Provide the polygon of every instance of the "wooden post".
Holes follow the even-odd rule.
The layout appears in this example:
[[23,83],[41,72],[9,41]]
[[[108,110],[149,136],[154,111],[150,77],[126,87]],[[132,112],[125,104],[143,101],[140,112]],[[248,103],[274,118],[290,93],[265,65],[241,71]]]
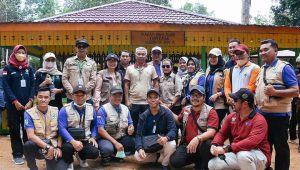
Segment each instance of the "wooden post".
[[201,52],[200,50],[201,54],[201,67],[205,73],[206,70],[207,62],[206,47],[207,46],[201,46]]
[[258,65],[261,66],[262,64],[262,62],[260,54],[260,48],[257,48],[257,53],[258,57],[257,55],[258,59],[257,57]]

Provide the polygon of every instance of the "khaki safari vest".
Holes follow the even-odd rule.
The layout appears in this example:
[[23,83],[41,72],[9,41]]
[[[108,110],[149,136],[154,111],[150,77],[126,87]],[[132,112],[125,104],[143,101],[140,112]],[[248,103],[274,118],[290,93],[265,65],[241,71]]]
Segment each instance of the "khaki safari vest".
[[103,106],[107,114],[106,120],[105,129],[114,139],[119,139],[124,136],[126,135],[126,131],[128,126],[128,116],[129,110],[125,105],[121,104],[120,103],[121,108],[121,112],[119,114],[116,110],[112,105],[111,103],[108,103],[104,105]]
[[[82,127],[83,123],[82,121],[81,124],[82,125],[79,125],[80,121],[80,116],[76,109],[73,108],[72,103],[70,103],[65,106],[65,107],[67,115],[68,119],[67,117],[68,127],[75,128],[77,128]],[[86,103],[85,106],[85,115],[81,115],[84,116],[85,116],[85,132],[86,138],[84,139],[89,139],[91,135],[91,131],[90,126],[93,119],[94,109],[92,105],[88,103]],[[82,119],[83,122],[83,116],[81,119]]]
[[50,139],[51,143],[53,147],[57,147],[58,133],[58,108],[56,107],[48,106],[48,110],[47,110],[46,114],[45,114],[41,112],[37,109],[37,106],[34,107],[26,111],[31,117],[33,121],[35,129],[34,130],[35,135],[39,137],[41,139]]
[[[262,68],[258,76],[256,83],[256,89],[255,100],[258,107],[262,112],[275,113],[283,113],[290,112],[291,110],[291,104],[292,98],[290,97],[272,97],[265,95],[264,90],[265,84],[263,78],[264,71],[265,69],[263,65]],[[289,63],[284,61],[278,60],[276,65],[271,67],[268,67],[266,71],[266,80],[268,84],[280,84],[284,85],[284,83],[282,77],[283,68]]]

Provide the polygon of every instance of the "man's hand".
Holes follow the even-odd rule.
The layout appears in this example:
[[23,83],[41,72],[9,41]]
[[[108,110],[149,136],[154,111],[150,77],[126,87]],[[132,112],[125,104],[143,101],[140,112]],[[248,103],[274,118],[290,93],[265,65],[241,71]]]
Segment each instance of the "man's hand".
[[215,94],[213,94],[209,99],[210,101],[215,102],[219,96],[219,94],[217,93]]
[[225,154],[225,153],[224,149],[220,146],[218,146],[212,145],[210,151],[212,155],[216,156],[220,155]]
[[14,104],[17,110],[20,111],[25,109],[25,108],[19,101],[15,101]]
[[199,144],[199,139],[197,137],[197,136],[193,138],[190,142],[187,147],[187,153],[193,154],[191,153],[196,153],[198,144]]
[[55,159],[62,157],[62,152],[60,148],[55,148],[54,151],[54,155]]
[[128,126],[127,132],[129,136],[130,134],[130,136],[133,135],[134,131],[134,127],[135,126],[132,125]]
[[45,156],[46,159],[51,160],[54,158],[54,148],[51,146],[48,150],[47,154]]
[[117,151],[124,151],[124,148],[122,144],[118,142],[117,141],[114,145]]
[[46,79],[42,82],[45,86],[46,85],[52,84],[52,79],[50,78],[45,78]]
[[95,139],[95,138],[92,137],[88,140],[90,144],[91,142],[93,146],[97,148],[98,148],[98,144]]
[[71,143],[74,148],[77,152],[81,151],[83,147],[83,145],[81,141],[78,141],[73,139],[70,143]]
[[130,101],[126,101],[125,104],[128,108],[131,108],[132,104]]
[[31,108],[33,104],[33,102],[31,100],[29,101],[28,102],[25,106],[24,109],[26,110]]
[[147,158],[146,157],[146,154],[144,150],[143,149],[139,149],[138,154],[139,152],[139,157],[143,159]]
[[168,138],[166,137],[165,137],[158,135],[158,140],[157,141],[161,146],[162,144],[162,146],[168,142]]
[[270,96],[275,96],[276,91],[274,87],[272,85],[268,84],[268,85],[264,87],[264,91],[265,95]]
[[60,89],[55,88],[51,90],[51,93],[56,94],[61,93],[63,91]]

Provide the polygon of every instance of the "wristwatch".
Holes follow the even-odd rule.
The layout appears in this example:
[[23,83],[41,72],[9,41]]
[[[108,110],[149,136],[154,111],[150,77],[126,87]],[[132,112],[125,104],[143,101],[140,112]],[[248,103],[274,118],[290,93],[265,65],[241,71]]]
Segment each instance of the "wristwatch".
[[42,154],[46,155],[47,154],[49,149],[50,149],[51,146],[47,144],[45,148],[43,149],[42,150]]
[[231,145],[224,145],[222,148],[224,149],[225,153],[229,152],[233,152],[232,151]]

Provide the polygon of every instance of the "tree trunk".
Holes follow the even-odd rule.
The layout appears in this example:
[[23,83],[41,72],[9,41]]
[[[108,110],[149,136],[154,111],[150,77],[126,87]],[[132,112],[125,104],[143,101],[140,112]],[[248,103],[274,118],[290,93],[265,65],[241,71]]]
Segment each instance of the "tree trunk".
[[242,0],[242,14],[241,18],[242,24],[249,24],[250,18],[250,12],[251,0]]

